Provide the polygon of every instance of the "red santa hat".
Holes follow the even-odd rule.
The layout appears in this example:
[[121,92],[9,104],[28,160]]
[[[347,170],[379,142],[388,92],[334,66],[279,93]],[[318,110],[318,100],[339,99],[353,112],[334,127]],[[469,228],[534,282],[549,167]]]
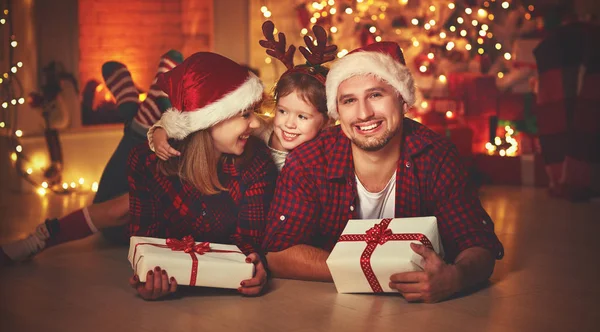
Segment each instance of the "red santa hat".
[[406,103],[411,107],[415,101],[415,89],[414,80],[407,66],[401,49],[398,44],[391,42],[377,42],[354,50],[335,62],[332,66],[327,76],[326,87],[328,114],[332,119],[338,119],[337,104],[337,94],[339,85],[345,80],[354,76],[363,75],[373,75],[385,81],[396,89]]
[[181,140],[194,132],[208,128],[224,120],[231,118],[261,100],[263,93],[263,86],[259,78],[246,68],[223,56],[208,52],[199,52],[190,56],[182,63],[171,70],[158,76],[157,83],[162,90],[168,95],[172,105],[162,116],[160,122],[169,137]]

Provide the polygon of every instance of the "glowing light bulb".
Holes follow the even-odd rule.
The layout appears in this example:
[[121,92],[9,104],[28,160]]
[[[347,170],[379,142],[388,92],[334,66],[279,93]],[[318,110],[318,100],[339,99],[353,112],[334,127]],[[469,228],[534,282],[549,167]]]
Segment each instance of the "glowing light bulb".
[[44,188],[48,188],[48,183],[44,181],[45,182],[42,182],[41,186]]
[[447,81],[447,77],[444,75],[440,75],[438,78],[440,82],[445,83]]
[[454,9],[455,8],[455,4],[453,3],[449,3],[448,6],[449,9]]
[[465,13],[469,15],[472,14],[472,9],[470,8],[465,8]]
[[430,52],[430,53],[427,54],[428,59],[434,59],[434,54]]
[[20,137],[22,137],[23,133],[21,130],[16,130],[15,132],[15,136]]
[[425,109],[428,108],[428,102],[426,101],[422,101],[421,104],[421,108]]
[[66,189],[64,190],[68,189],[68,184],[67,183],[63,183],[62,187],[64,188],[62,189]]
[[369,32],[374,33],[377,31],[376,27],[373,26],[369,28]]
[[91,188],[93,192],[97,192],[98,188],[98,184],[97,182],[93,182],[93,183]]
[[504,57],[506,60],[510,60],[512,56],[511,55],[510,53],[506,52],[504,55]]
[[347,14],[351,14],[353,13],[353,9],[349,7],[345,9],[345,13]]
[[337,27],[334,26],[330,28],[330,31],[333,33],[337,33],[338,30]]
[[78,182],[79,182],[80,185],[83,185],[84,183],[84,178],[80,178]]
[[506,1],[505,0],[502,4],[502,8],[507,9],[509,8],[510,4]]
[[419,21],[417,20],[419,19],[413,18],[411,21],[412,24],[416,26],[417,24],[418,26]]

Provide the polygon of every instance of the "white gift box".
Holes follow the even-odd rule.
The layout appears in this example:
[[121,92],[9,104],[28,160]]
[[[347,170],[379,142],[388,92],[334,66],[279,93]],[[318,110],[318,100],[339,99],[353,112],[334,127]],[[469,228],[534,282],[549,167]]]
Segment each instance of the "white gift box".
[[[130,246],[128,258],[135,273],[139,277],[141,282],[145,282],[148,271],[153,269],[157,266],[167,271],[169,277],[174,277],[179,285],[187,285],[236,289],[240,287],[240,282],[253,277],[254,271],[254,264],[244,262],[246,257],[237,246],[212,243],[208,244],[211,251],[200,253],[195,252],[189,253],[182,250],[174,251],[167,244],[167,240],[158,238],[132,236],[130,240]],[[188,239],[192,242],[187,246],[207,244]],[[192,255],[197,258],[197,269],[193,270],[195,265]]]
[[[398,292],[388,287],[391,274],[422,270],[422,257],[414,252],[410,247],[410,243],[430,243],[434,251],[443,257],[443,250],[435,217],[415,217],[413,218],[385,219],[381,220],[349,220],[343,232],[327,260],[327,264],[333,278],[337,291],[342,293]],[[384,231],[386,240],[381,241],[379,235]],[[370,235],[366,235],[371,228]],[[370,259],[366,259],[370,252]],[[366,242],[368,236],[370,243]]]

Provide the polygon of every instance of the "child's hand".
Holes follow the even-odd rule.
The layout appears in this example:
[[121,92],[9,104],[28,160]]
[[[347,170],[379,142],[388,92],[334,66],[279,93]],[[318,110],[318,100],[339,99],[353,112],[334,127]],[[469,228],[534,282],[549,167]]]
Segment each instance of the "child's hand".
[[135,289],[142,298],[146,300],[155,300],[170,294],[175,293],[177,289],[177,285],[176,281],[172,276],[170,281],[166,270],[161,270],[158,266],[152,271],[148,271],[145,283],[140,282],[137,274],[129,279],[130,286]]
[[237,289],[241,294],[249,296],[255,296],[260,295],[264,287],[267,283],[267,273],[262,262],[257,253],[252,253],[246,257],[246,263],[251,263],[255,265],[255,274],[253,278],[241,281],[241,287]]
[[168,142],[168,136],[166,132],[163,128],[157,127],[152,134],[152,138],[154,145],[155,151],[158,157],[163,160],[167,160],[172,157],[179,156],[181,155],[180,152],[171,147]]

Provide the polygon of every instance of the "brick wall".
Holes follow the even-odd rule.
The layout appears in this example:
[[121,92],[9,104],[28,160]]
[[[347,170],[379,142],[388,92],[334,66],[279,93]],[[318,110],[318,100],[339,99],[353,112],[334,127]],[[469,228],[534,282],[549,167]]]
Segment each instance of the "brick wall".
[[185,57],[193,50],[207,50],[211,49],[212,23],[212,0],[79,0],[79,32],[80,64],[79,62],[80,80],[82,86],[92,78],[102,82],[101,67],[104,62],[114,60],[122,62],[128,66],[135,82],[140,88],[146,90],[154,77],[160,55],[171,49],[181,50]]

